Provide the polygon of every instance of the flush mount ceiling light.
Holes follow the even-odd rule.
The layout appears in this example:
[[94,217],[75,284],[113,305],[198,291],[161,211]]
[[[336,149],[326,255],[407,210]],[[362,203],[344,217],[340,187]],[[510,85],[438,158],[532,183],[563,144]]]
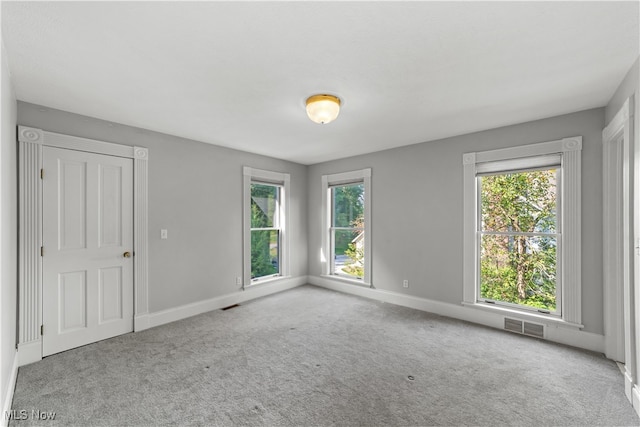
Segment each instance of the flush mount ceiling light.
[[339,113],[341,102],[339,98],[332,95],[321,94],[310,96],[306,101],[306,109],[308,117],[314,122],[320,124],[326,124],[336,119]]

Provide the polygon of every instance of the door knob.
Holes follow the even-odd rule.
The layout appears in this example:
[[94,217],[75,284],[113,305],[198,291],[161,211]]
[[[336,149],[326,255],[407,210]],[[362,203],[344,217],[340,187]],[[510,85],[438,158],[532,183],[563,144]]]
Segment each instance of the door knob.
[[131,253],[127,251],[128,252],[124,252],[123,257],[125,258],[129,258],[131,257]]

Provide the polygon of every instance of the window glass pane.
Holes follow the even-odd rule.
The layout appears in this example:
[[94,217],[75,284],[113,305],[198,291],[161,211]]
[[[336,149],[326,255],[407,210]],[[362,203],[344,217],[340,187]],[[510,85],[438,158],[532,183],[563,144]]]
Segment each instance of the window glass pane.
[[555,236],[538,236],[534,237],[517,235],[483,235],[481,241],[480,284],[480,298],[517,304],[556,312],[557,240]]
[[331,192],[332,198],[332,221],[334,227],[364,227],[364,183],[357,183],[341,186],[333,187]]
[[511,232],[542,232],[555,233],[557,228],[557,169],[518,172],[479,177],[481,198],[481,230],[486,231]]
[[360,230],[334,230],[334,274],[345,275],[361,279],[364,277],[364,231]]
[[254,278],[271,275],[279,273],[279,230],[251,230],[251,277]]
[[251,227],[254,228],[277,227],[277,215],[276,215],[280,189],[278,186],[263,184],[251,184]]

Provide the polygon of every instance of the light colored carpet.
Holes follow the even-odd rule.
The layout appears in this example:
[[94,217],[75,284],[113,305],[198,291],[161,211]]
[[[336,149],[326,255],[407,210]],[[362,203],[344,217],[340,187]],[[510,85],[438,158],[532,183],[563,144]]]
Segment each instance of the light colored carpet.
[[165,425],[271,425],[275,426],[476,425],[489,426],[639,425],[640,421],[624,396],[622,376],[615,363],[597,354],[413,310],[308,286],[253,301],[226,311],[215,311],[138,333],[125,335],[45,358],[40,362],[20,368],[13,403],[13,410],[56,411],[55,421],[12,421],[11,426],[41,425],[114,426]]

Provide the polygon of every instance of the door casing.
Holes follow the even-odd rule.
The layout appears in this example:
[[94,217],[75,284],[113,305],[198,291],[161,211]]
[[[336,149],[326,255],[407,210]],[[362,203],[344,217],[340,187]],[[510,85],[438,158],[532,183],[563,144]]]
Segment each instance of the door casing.
[[134,286],[134,332],[149,328],[148,310],[148,148],[122,145],[50,132],[34,128],[18,126],[19,159],[19,227],[18,256],[19,260],[18,295],[18,365],[22,366],[42,359],[42,259],[41,255],[42,241],[42,147],[47,146],[122,157],[133,159],[134,235],[133,242]]
[[624,274],[625,268],[629,268],[628,262],[624,262],[624,246],[625,242],[624,225],[624,210],[629,208],[629,196],[625,202],[624,187],[628,188],[629,174],[629,168],[624,166],[628,161],[628,143],[621,132],[611,133],[612,128],[606,128],[603,134],[603,274],[604,278],[603,287],[605,343],[605,355],[609,358],[619,362],[625,363],[625,335],[624,306],[625,292],[629,292],[629,276]]
[[[605,336],[605,352],[608,358],[624,361],[625,393],[628,399],[632,402],[632,389],[637,381],[636,348],[636,329],[635,320],[636,316],[634,304],[635,294],[633,283],[633,240],[631,231],[633,194],[631,190],[632,175],[631,160],[633,154],[632,119],[632,111],[633,99],[627,99],[620,110],[603,131],[603,251],[604,281],[603,285]],[[623,315],[620,319],[620,305],[623,309]]]

